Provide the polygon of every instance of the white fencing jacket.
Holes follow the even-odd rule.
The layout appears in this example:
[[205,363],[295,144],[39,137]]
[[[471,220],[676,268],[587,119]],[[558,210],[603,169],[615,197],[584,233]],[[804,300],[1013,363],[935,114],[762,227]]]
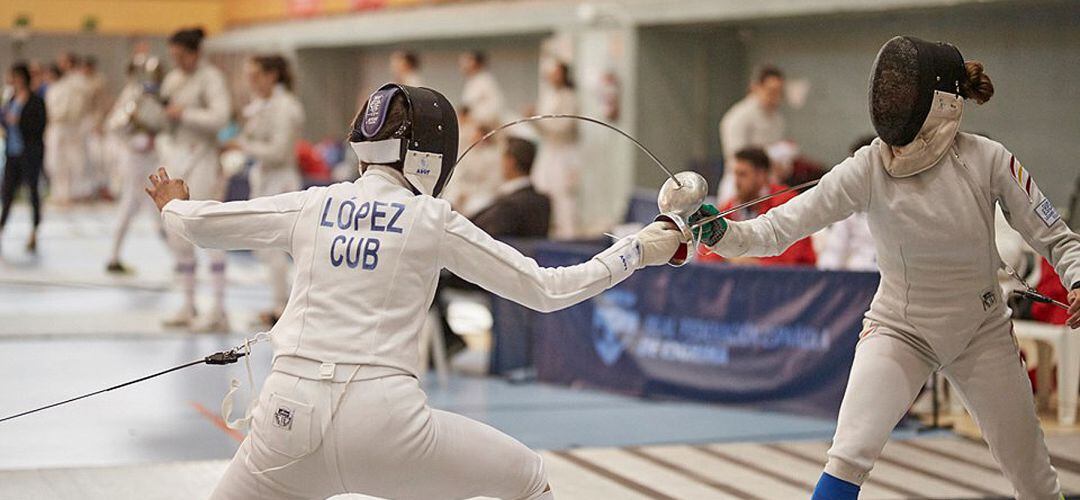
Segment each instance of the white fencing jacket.
[[297,165],[296,144],[300,137],[305,118],[303,107],[295,95],[280,84],[275,86],[269,98],[253,100],[244,110],[245,123],[237,141],[244,153],[255,160],[257,167],[252,173],[252,190],[259,195],[280,193],[297,189],[300,183],[300,177]]
[[224,76],[218,68],[201,61],[195,71],[189,74],[178,68],[171,70],[163,80],[161,94],[169,103],[183,106],[183,112],[180,121],[158,136],[162,141],[162,154],[164,162],[172,168],[172,173],[186,180],[195,196],[204,197],[219,176],[217,134],[229,121],[231,110],[230,97]]
[[878,139],[832,169],[816,187],[754,220],[730,223],[729,231],[712,250],[726,257],[778,255],[795,242],[856,212],[866,212],[875,243],[882,279],[866,318],[925,339],[943,365],[960,353],[983,322],[1006,311],[995,275],[1001,264],[994,238],[994,203],[1000,205],[1009,222],[1034,249],[1051,261],[1068,289],[1080,281],[1080,237],[1067,227],[1017,159],[1001,144],[979,136],[962,133],[956,136],[947,154],[932,168],[911,177],[894,178],[885,171],[880,149],[889,147]]
[[626,278],[641,265],[641,247],[635,237],[626,237],[587,262],[570,267],[545,268],[480,230],[443,200],[411,193],[398,171],[374,165],[359,180],[240,202],[170,201],[161,213],[166,229],[201,247],[224,249],[275,249],[289,252],[296,263],[293,289],[287,306],[271,333],[275,356],[294,355],[322,362],[384,366],[412,374],[420,374],[418,337],[434,295],[442,267],[497,294],[534,309],[545,312],[565,308],[596,295]]

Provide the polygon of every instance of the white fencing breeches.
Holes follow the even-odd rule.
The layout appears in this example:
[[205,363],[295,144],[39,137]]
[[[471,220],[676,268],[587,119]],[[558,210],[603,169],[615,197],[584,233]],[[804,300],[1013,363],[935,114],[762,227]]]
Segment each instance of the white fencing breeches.
[[158,156],[152,151],[144,152],[136,151],[129,147],[125,147],[119,156],[121,184],[121,197],[118,205],[117,224],[114,231],[111,257],[110,261],[119,261],[122,245],[132,220],[140,210],[149,210],[153,208],[153,201],[146,195],[144,188],[148,185],[147,178],[158,165]]
[[[1059,499],[1060,489],[1056,472],[1051,465],[1041,429],[1036,415],[1032,389],[1017,348],[1008,318],[1002,317],[988,322],[978,331],[965,351],[954,361],[940,369],[958,393],[980,428],[995,459],[1014,488],[1018,499]],[[880,324],[867,321],[857,347],[854,362],[838,419],[838,425],[825,470],[829,474],[857,485],[864,482],[895,426],[904,415],[937,365],[925,347],[921,349],[908,337]]]
[[86,154],[85,143],[81,128],[78,123],[54,123],[47,126],[45,139],[47,170],[50,182],[50,198],[61,203],[69,203],[88,194],[92,188],[85,185],[84,172],[86,164]]
[[[207,153],[193,161],[189,158],[174,159],[175,164],[187,167],[176,169],[185,175],[172,174],[184,179],[188,186],[191,200],[222,200],[224,192],[224,183],[220,176],[220,169],[217,163],[216,155]],[[167,243],[174,256],[176,274],[184,293],[185,307],[194,307],[197,263],[195,246],[175,235],[167,233]],[[214,297],[214,309],[223,311],[226,281],[225,276],[227,254],[222,250],[205,250],[209,259]]]
[[[252,427],[211,496],[212,500],[287,499],[319,499],[350,492],[400,500],[456,499],[483,496],[505,499],[551,499],[541,457],[521,443],[491,427],[456,414],[430,409],[415,377],[395,375],[349,383],[303,379],[274,370],[266,380],[253,415]],[[343,390],[347,391],[332,421],[330,407]]]

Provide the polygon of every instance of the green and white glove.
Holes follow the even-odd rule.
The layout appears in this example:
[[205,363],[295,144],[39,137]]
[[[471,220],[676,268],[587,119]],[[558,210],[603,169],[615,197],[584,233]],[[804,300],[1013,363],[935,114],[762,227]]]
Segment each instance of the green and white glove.
[[[724,236],[728,228],[727,220],[723,218],[719,218],[692,230],[694,237],[706,246],[711,247],[717,244]],[[714,206],[710,204],[703,204],[701,208],[690,217],[688,221],[692,227],[698,221],[707,217],[719,214],[719,210]]]

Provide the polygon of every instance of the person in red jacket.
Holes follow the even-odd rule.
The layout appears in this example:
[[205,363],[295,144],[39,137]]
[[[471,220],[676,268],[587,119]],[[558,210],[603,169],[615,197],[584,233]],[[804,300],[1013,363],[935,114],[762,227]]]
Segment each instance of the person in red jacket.
[[[736,187],[736,197],[726,201],[720,208],[721,213],[737,205],[782,190],[787,186],[769,183],[770,159],[762,148],[748,147],[736,152],[732,166]],[[748,257],[728,260],[735,264],[786,265],[800,265],[815,266],[817,257],[809,237],[798,241],[779,256],[758,258]],[[752,219],[770,210],[787,202],[796,196],[797,192],[791,192],[765,201],[730,214],[727,219],[738,221]],[[702,247],[700,254],[703,261],[719,262],[726,260],[719,256],[708,252]]]

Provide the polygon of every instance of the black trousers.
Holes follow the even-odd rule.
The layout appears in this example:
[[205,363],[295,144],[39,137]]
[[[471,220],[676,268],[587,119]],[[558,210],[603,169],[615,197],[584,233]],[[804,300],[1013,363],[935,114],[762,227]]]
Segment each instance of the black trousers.
[[20,185],[26,184],[29,189],[30,201],[32,206],[34,227],[36,228],[41,222],[41,203],[39,191],[41,172],[41,165],[31,161],[24,155],[18,156],[8,156],[4,170],[2,184],[0,184],[0,202],[2,202],[2,209],[0,209],[0,227],[4,227],[8,219],[11,207]]

